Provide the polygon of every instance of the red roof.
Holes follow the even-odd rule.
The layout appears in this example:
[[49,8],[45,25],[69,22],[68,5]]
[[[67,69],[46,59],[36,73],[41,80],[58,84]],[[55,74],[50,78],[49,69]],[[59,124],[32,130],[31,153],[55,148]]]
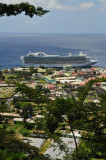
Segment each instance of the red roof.
[[95,79],[95,77],[90,77],[89,80]]
[[54,88],[54,86],[52,85],[48,85],[48,88]]
[[4,81],[0,81],[1,84],[4,84],[6,82]]
[[90,80],[88,79],[83,80],[86,82],[87,82]]
[[78,72],[78,74],[86,74],[88,73],[82,72]]

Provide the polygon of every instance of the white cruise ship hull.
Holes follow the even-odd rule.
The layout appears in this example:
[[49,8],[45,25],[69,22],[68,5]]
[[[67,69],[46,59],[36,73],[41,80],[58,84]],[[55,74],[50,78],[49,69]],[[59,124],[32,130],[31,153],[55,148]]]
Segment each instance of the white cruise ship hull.
[[[42,52],[39,52],[35,53],[30,53],[26,56],[24,56],[20,57],[21,61],[22,67],[32,67],[30,66],[37,67],[44,66],[48,68],[52,68],[57,67],[61,68],[66,65],[71,65],[73,67],[77,68],[86,67],[90,67],[96,63],[97,63],[97,60],[90,60],[90,59],[87,55],[82,53],[82,52],[77,56],[70,55],[66,57],[67,56],[62,57],[57,55],[46,55],[46,54]],[[38,55],[41,54],[41,56]]]
[[65,63],[61,64],[25,64],[24,61],[25,60],[21,61],[22,67],[26,67],[27,68],[32,66],[37,68],[41,66],[43,66],[49,68],[59,68],[57,67],[61,68],[66,65],[70,65],[74,68],[88,67],[90,67],[98,62],[96,61],[98,60],[92,60],[89,62],[78,64],[70,64],[72,63],[63,64]]

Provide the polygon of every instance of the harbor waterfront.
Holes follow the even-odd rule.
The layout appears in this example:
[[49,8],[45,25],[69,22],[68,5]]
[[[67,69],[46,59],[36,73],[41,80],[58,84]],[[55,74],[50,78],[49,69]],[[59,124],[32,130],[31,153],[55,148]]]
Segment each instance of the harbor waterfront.
[[[93,41],[89,47],[85,46],[84,39],[82,45],[72,41],[68,44],[70,37],[67,42],[68,46],[64,46],[61,39],[57,43],[53,40],[53,45],[49,44],[50,41],[46,42],[53,39],[51,37],[47,36],[47,39],[42,41],[41,38],[44,36],[38,37],[34,36],[29,38],[32,43],[28,42],[29,35],[24,35],[24,38],[13,35],[8,37],[3,35],[0,45],[7,41],[5,45],[0,47],[0,62],[1,66],[0,77],[0,123],[1,145],[1,150],[4,146],[9,148],[8,154],[13,155],[12,149],[18,146],[19,156],[21,151],[23,158],[23,152],[26,159],[29,155],[28,150],[35,154],[36,158],[36,150],[41,156],[40,160],[52,160],[57,159],[61,160],[68,159],[72,159],[79,156],[78,160],[82,159],[96,159],[105,160],[105,136],[106,130],[105,124],[106,90],[106,72],[105,55],[106,57],[105,49],[98,50],[97,42],[96,43],[96,47]],[[41,66],[34,67],[31,62],[30,67],[26,66],[22,67],[21,63],[19,59],[22,55],[26,54],[29,49],[35,54],[34,52],[39,55],[39,58],[43,58],[44,54],[46,58],[55,56],[57,64],[60,62],[62,66],[51,67],[52,61],[45,61],[51,64],[49,66],[44,66],[44,61],[42,60]],[[90,64],[88,68],[73,67],[70,63],[63,63],[56,59],[64,57],[69,60],[73,57],[79,59],[78,63],[82,62],[84,57]],[[25,148],[28,147],[27,153],[20,150],[20,144]],[[32,63],[35,57],[30,54]],[[46,54],[36,51],[43,50]],[[66,53],[72,53],[68,57]],[[97,63],[92,66],[92,62]],[[82,50],[83,53],[77,54]],[[35,38],[37,38],[37,42],[35,43]],[[39,38],[41,43],[38,43]],[[85,37],[83,36],[79,41]],[[67,40],[68,36],[65,35]],[[74,39],[75,35],[71,38]],[[55,40],[59,39],[55,37]],[[104,53],[100,52],[104,50]],[[87,57],[84,53],[87,53]],[[16,155],[15,151],[14,155]]]

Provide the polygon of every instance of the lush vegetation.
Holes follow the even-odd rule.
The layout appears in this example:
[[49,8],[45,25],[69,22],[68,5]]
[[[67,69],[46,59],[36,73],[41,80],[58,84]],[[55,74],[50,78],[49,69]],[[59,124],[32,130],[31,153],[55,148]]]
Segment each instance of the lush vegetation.
[[[106,78],[91,80],[87,85],[82,87],[78,89],[77,98],[74,97],[74,95],[65,99],[63,98],[57,98],[52,102],[48,97],[50,90],[43,87],[43,85],[37,85],[36,88],[31,88],[24,84],[20,83],[14,83],[16,92],[22,95],[17,98],[13,98],[12,104],[12,108],[14,113],[18,112],[23,119],[23,121],[13,124],[13,117],[5,117],[1,115],[0,116],[1,139],[6,138],[7,142],[1,141],[0,151],[1,159],[6,159],[10,158],[11,160],[18,159],[40,159],[45,159],[44,155],[40,155],[38,149],[32,148],[28,145],[29,148],[26,148],[26,144],[23,143],[20,139],[20,137],[25,136],[31,136],[31,134],[37,134],[38,136],[42,133],[46,138],[53,139],[60,144],[60,148],[66,152],[66,147],[61,140],[60,137],[65,135],[62,134],[62,130],[66,130],[66,135],[71,132],[74,138],[76,148],[73,154],[66,154],[68,159],[78,160],[82,159],[83,160],[87,159],[88,160],[95,158],[96,159],[105,159],[106,155],[105,154],[105,145],[106,139],[105,132],[106,130],[105,125],[106,117],[105,119],[106,113],[106,94],[98,95],[100,102],[98,104],[91,102],[85,100],[89,97],[89,93],[91,93],[92,87],[97,81],[106,81]],[[0,103],[0,112],[11,112],[11,110],[6,103],[7,102],[2,100]],[[36,115],[41,113],[42,118],[38,119],[35,119],[35,123],[33,124],[27,122],[27,119]],[[76,138],[74,132],[76,130],[80,130],[82,135],[80,142],[77,145]],[[40,153],[44,153],[46,149],[51,142],[47,140],[41,149]],[[29,73],[27,71],[29,78],[31,74],[38,72],[31,66]],[[19,73],[11,69],[12,75],[16,78]],[[8,147],[11,143],[14,145],[13,149]],[[18,147],[22,148],[20,153]],[[94,97],[94,90],[91,95]],[[8,143],[7,148],[5,143]],[[15,156],[15,151],[17,153]],[[27,153],[29,156],[28,158]],[[13,139],[11,137],[12,135]],[[26,150],[29,149],[29,151]]]
[[[106,158],[105,149],[105,144],[106,140],[105,129],[106,114],[105,110],[106,106],[106,95],[99,95],[101,100],[100,104],[99,105],[94,103],[83,103],[86,98],[92,86],[96,81],[97,80],[91,80],[87,85],[86,87],[82,87],[78,92],[78,98],[77,100],[73,97],[70,99],[57,98],[56,100],[49,103],[47,109],[48,112],[46,112],[44,121],[41,122],[43,128],[49,136],[57,140],[57,142],[62,143],[56,133],[60,125],[60,123],[66,122],[66,125],[70,127],[70,131],[72,132],[74,139],[76,147],[76,149],[74,153],[73,154],[73,159],[77,160],[84,159],[88,159],[97,158],[101,159],[101,158],[105,159]],[[83,134],[80,144],[77,144],[75,135],[74,134],[74,130],[77,130],[75,129],[81,130]],[[69,157],[72,158],[72,155],[69,154]],[[65,119],[63,115],[65,115]]]

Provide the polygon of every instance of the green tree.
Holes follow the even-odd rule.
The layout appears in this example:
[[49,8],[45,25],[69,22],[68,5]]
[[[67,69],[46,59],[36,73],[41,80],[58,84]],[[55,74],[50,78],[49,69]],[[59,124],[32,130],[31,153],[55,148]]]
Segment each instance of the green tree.
[[29,98],[27,97],[32,98],[33,97],[34,89],[33,89],[29,87],[24,84],[19,83],[17,84],[16,85],[16,92],[20,92],[21,93],[23,97],[26,97]]
[[50,90],[47,88],[43,88],[42,92],[45,94],[50,93]]
[[36,92],[41,92],[43,88],[42,85],[37,85],[36,88]]
[[11,74],[14,74],[15,70],[14,72],[14,68],[11,68]]
[[9,16],[14,15],[15,16],[22,13],[23,12],[25,12],[25,15],[27,15],[31,17],[35,16],[33,15],[41,16],[47,13],[48,12],[50,11],[46,10],[42,10],[44,9],[42,7],[38,7],[36,8],[32,5],[27,2],[25,3],[21,2],[23,3],[17,4],[12,4],[8,5],[6,4],[0,3],[0,16],[6,16],[4,15]]
[[53,74],[53,73],[52,69],[47,69],[46,71],[47,75]]
[[1,100],[0,103],[0,112],[5,112],[9,111],[9,109],[7,105],[5,100]]
[[[5,80],[5,76],[3,74],[1,70],[0,73],[0,80],[3,81]],[[1,67],[1,66],[0,65],[0,67]]]
[[31,74],[35,73],[34,72],[34,67],[32,65],[29,69]]
[[26,122],[26,119],[32,116],[33,112],[33,107],[30,103],[26,102],[22,102],[24,103],[21,103],[20,107],[22,110],[21,116],[24,118],[24,122]]
[[40,119],[36,119],[35,122],[35,127],[37,131],[37,134],[39,130],[45,130],[46,126],[45,128],[45,122],[44,118],[38,118]]

